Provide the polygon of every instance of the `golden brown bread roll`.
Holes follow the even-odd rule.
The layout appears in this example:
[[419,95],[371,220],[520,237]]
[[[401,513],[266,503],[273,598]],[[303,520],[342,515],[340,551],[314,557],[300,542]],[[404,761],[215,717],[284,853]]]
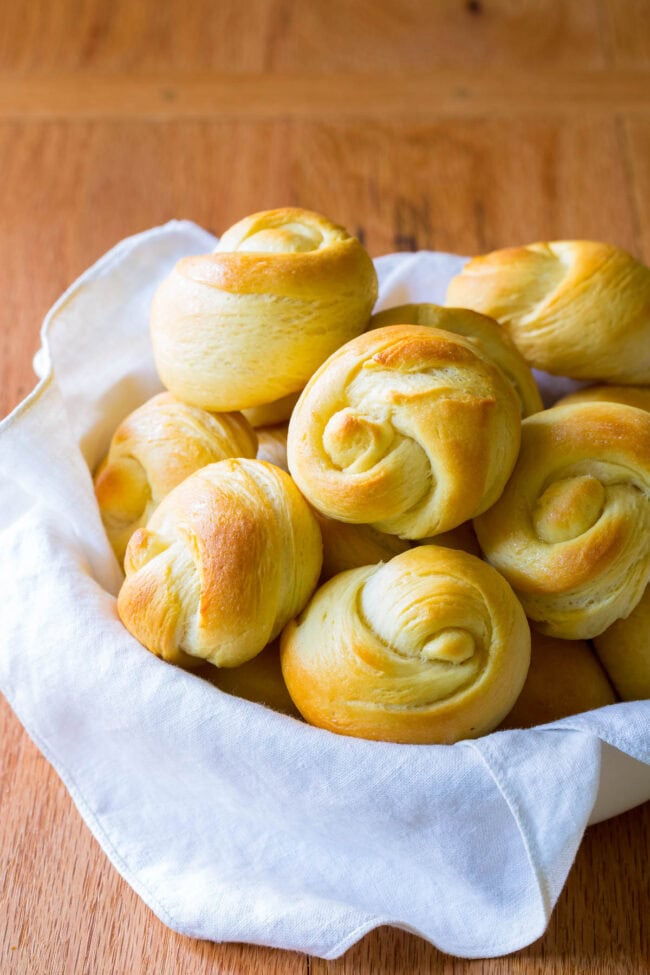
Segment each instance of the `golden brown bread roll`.
[[301,717],[289,694],[282,675],[279,652],[279,640],[275,640],[252,659],[236,667],[216,667],[206,664],[197,671],[197,675],[205,679],[226,693],[269,707],[274,710],[295,717]]
[[624,384],[650,384],[650,270],[618,247],[592,241],[557,241],[499,250],[471,260],[450,283],[446,301],[448,305],[467,307],[491,316],[503,324],[527,361],[533,366],[555,374],[590,380],[607,380]]
[[288,475],[275,466],[256,460],[225,460],[201,469],[184,481],[163,500],[146,527],[136,530],[125,553],[126,578],[118,596],[118,612],[125,626],[146,648],[171,662],[189,666],[204,659],[217,666],[238,666],[259,653],[304,605],[316,585],[321,566],[322,546],[319,528],[313,514]]
[[300,390],[315,370],[336,348],[365,329],[377,295],[377,281],[373,263],[359,241],[321,215],[295,207],[261,212],[244,219],[225,232],[212,255],[183,258],[156,291],[151,311],[151,333],[156,364],[163,384],[183,400],[210,409],[231,411],[263,406]]
[[429,303],[420,303],[397,306],[378,313],[372,316],[369,329],[401,324],[412,324],[438,328],[465,337],[475,345],[484,357],[489,357],[500,369],[513,386],[520,400],[522,416],[526,416],[543,409],[543,403],[530,368],[515,345],[501,326],[491,318],[463,308],[447,308]]
[[521,453],[508,485],[497,503],[474,523],[481,548],[490,562],[504,574],[519,596],[528,615],[542,632],[568,639],[587,639],[599,635],[618,618],[628,615],[639,600],[650,577],[650,414],[630,406],[597,402],[559,406],[523,420]]
[[522,690],[513,708],[501,724],[500,729],[532,727],[615,703],[617,698],[602,666],[588,642],[563,640],[538,633],[532,629],[531,656],[530,667]]
[[[646,588],[641,600],[626,618],[618,620],[602,634],[594,638],[596,649],[620,697],[624,700],[637,700],[650,698],[650,588]],[[650,411],[650,387],[598,385],[584,389],[564,398],[559,402],[566,404],[577,402],[600,401],[621,403]]]
[[599,657],[618,693],[622,700],[640,700],[650,698],[650,586],[645,591],[638,604],[627,617],[618,620],[602,634],[596,637],[594,641]]
[[418,544],[435,544],[448,548],[464,551],[481,559],[482,554],[472,522],[468,521],[451,530],[429,538],[422,539]]
[[135,530],[144,525],[163,498],[185,478],[201,467],[231,457],[255,457],[257,438],[246,420],[238,413],[216,414],[182,403],[167,392],[153,397],[123,420],[113,435],[108,454],[99,466],[94,478],[96,495],[106,530],[118,560],[122,562],[128,541]]
[[300,391],[281,398],[270,403],[241,411],[253,428],[280,425],[288,420],[299,397]]
[[519,400],[499,369],[465,338],[433,328],[407,325],[387,327],[367,332],[334,353],[310,380],[293,412],[289,427],[288,454],[290,472],[309,501],[322,513],[337,520],[370,524],[387,533],[415,540],[449,530],[493,504],[501,492],[517,457],[520,432]]
[[257,459],[272,463],[288,472],[287,457],[287,435],[288,429],[287,424],[280,424],[275,426],[266,427],[257,429],[258,446]]
[[512,707],[522,687],[529,664],[530,631],[522,609],[505,580],[487,564],[467,554],[434,546],[419,546],[397,556],[386,564],[361,568],[339,574],[318,590],[301,615],[284,629],[281,640],[281,663],[287,687],[301,714],[312,724],[346,735],[408,743],[450,743],[492,731]]
[[650,387],[642,386],[617,386],[604,384],[587,387],[570,394],[557,401],[555,406],[584,402],[602,402],[621,403],[650,411]]
[[316,512],[323,540],[323,565],[320,580],[324,581],[343,571],[388,561],[396,555],[411,548],[411,543],[396,536],[381,532],[369,525],[353,524],[335,521]]

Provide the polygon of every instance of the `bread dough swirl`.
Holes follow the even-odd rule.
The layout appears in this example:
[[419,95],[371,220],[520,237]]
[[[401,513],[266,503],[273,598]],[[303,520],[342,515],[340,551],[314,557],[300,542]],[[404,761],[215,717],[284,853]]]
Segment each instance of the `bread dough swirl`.
[[505,580],[491,567],[467,553],[423,545],[400,554],[384,565],[364,567],[340,574],[319,589],[299,618],[288,625],[281,639],[282,669],[289,692],[301,713],[310,723],[342,734],[407,743],[449,743],[490,732],[509,711],[523,686],[529,663],[531,634],[522,609]]
[[302,608],[316,585],[322,561],[322,544],[316,519],[288,475],[278,468],[259,460],[237,459],[210,465],[190,476],[165,498],[146,526],[135,531],[125,556],[126,578],[118,597],[118,612],[127,629],[150,650],[166,660],[188,666],[206,660],[218,666],[237,666],[259,653]]
[[144,525],[165,496],[185,478],[201,467],[231,457],[255,457],[257,438],[246,420],[238,413],[216,414],[182,403],[169,393],[162,393],[153,397],[123,420],[113,435],[108,454],[99,466],[94,478],[96,495],[106,530],[118,560],[122,561],[130,537],[137,528]]
[[590,380],[605,380],[626,384],[650,384],[650,270],[619,247],[591,241],[556,241],[500,250],[472,259],[450,283],[445,301],[449,305],[467,307],[495,318],[504,325],[527,361],[533,366],[555,374]]
[[438,328],[468,338],[483,357],[489,357],[511,383],[520,400],[522,416],[530,415],[543,409],[542,399],[529,366],[506,332],[497,322],[485,315],[463,308],[448,308],[429,303],[417,303],[397,306],[387,309],[372,316],[369,328],[373,329],[398,324],[412,324]]
[[321,215],[296,207],[261,212],[243,220],[225,232],[212,254],[182,259],[157,290],[151,310],[151,333],[156,364],[163,384],[185,401],[211,409],[229,411],[262,406],[280,400],[302,389],[313,372],[336,348],[365,329],[377,295],[377,277],[371,260],[359,241]]
[[289,427],[288,454],[290,472],[307,498],[322,513],[337,520],[370,524],[382,531],[414,540],[449,530],[493,504],[503,488],[516,459],[520,434],[520,407],[516,394],[499,369],[465,338],[433,328],[407,325],[381,328],[362,335],[334,353],[310,380],[293,412]]
[[627,405],[590,402],[559,406],[526,419],[522,426],[522,445],[518,463],[498,503],[474,522],[482,551],[514,587],[528,615],[542,632],[569,639],[589,639],[601,633],[616,619],[628,615],[639,600],[650,577],[650,414]]

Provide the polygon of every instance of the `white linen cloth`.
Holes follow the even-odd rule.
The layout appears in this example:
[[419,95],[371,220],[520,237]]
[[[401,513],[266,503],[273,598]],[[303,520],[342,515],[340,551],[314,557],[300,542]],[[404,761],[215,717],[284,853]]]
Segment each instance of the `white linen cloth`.
[[[25,727],[66,784],[80,812],[114,866],[166,924],[192,937],[273,945],[334,959],[376,925],[391,924],[415,932],[449,953],[469,957],[501,955],[526,945],[543,933],[587,825],[650,797],[650,702],[619,704],[531,731],[508,731],[453,746],[404,746],[339,737],[227,694],[147,653],[121,626],[114,603],[121,577],[95,505],[90,471],[102,456],[118,420],[159,388],[149,344],[148,311],[154,287],[181,256],[213,249],[214,238],[190,222],[174,222],[122,242],[69,289],[45,320],[39,366],[43,378],[34,392],[0,425],[0,592],[0,686]],[[421,252],[379,258],[380,307],[416,300],[443,301],[447,279],[463,265],[461,257]]]

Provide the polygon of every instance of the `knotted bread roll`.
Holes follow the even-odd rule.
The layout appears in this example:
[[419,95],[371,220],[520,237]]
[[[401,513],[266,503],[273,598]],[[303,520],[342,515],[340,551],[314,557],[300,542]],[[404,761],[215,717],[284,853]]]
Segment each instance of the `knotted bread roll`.
[[598,655],[618,693],[622,700],[641,700],[650,698],[650,587],[648,587],[638,603],[627,617],[618,620],[603,633],[595,638],[594,642]]
[[447,308],[429,303],[417,303],[393,307],[372,316],[369,327],[373,329],[391,325],[410,324],[432,327],[463,336],[472,342],[482,356],[490,358],[500,369],[513,386],[520,400],[522,417],[543,410],[543,403],[530,368],[515,345],[501,326],[491,318],[463,308]]
[[417,544],[436,544],[445,547],[464,551],[481,559],[482,554],[472,522],[468,521],[463,523],[455,528],[430,538],[424,538]]
[[256,428],[270,426],[276,426],[288,420],[299,397],[300,393],[296,392],[264,405],[243,410],[243,414],[252,427]]
[[198,671],[197,675],[205,679],[224,692],[267,707],[299,719],[300,715],[288,692],[282,675],[279,652],[279,641],[275,640],[250,660],[236,667],[215,667],[207,664]]
[[126,578],[118,596],[118,612],[127,629],[148,649],[168,661],[188,666],[206,660],[217,666],[237,666],[259,653],[302,608],[316,585],[321,566],[322,548],[320,532],[313,514],[288,475],[276,467],[257,460],[239,459],[208,465],[186,479],[165,498],[146,526],[135,531],[125,555]]
[[400,554],[384,565],[359,568],[336,576],[318,590],[300,617],[285,628],[281,640],[281,663],[287,687],[300,712],[310,723],[346,735],[407,743],[450,743],[489,732],[507,715],[522,688],[529,664],[530,631],[522,609],[505,580],[485,563],[466,553],[423,545]]
[[551,373],[587,380],[601,379],[624,384],[650,384],[650,270],[618,247],[590,241],[556,241],[500,250],[472,259],[450,283],[446,301],[448,305],[467,307],[495,318],[504,325],[527,361],[535,367]]
[[520,434],[520,401],[499,369],[466,338],[433,328],[405,325],[375,329],[353,340],[332,355],[310,380],[293,412],[289,427],[288,454],[290,472],[309,501],[322,513],[337,520],[371,524],[379,530],[414,540],[449,530],[491,506],[501,493],[516,459]]
[[559,406],[528,418],[523,422],[521,453],[509,482],[498,503],[474,522],[480,545],[487,558],[512,584],[528,615],[542,632],[568,639],[587,639],[599,635],[617,619],[628,615],[640,599],[650,575],[650,414],[630,406],[594,402]]
[[183,400],[210,409],[230,411],[266,405],[301,390],[314,371],[336,348],[365,329],[377,295],[377,281],[373,263],[358,240],[322,216],[296,207],[257,213],[239,222],[224,233],[213,254],[182,259],[158,288],[151,309],[151,333],[156,364],[163,384]]
[[513,708],[500,725],[500,729],[525,728],[547,723],[615,703],[617,698],[602,666],[588,642],[580,640],[570,641],[544,635],[532,630],[531,662],[524,686]]
[[569,405],[574,403],[593,402],[600,402],[621,403],[650,411],[650,386],[618,386],[605,384],[586,387],[568,395],[557,401],[555,405]]
[[288,431],[287,424],[278,424],[278,425],[260,428],[256,431],[258,440],[257,459],[272,463],[288,472],[287,455],[287,435]]
[[388,561],[395,556],[411,548],[411,543],[396,536],[381,532],[369,525],[345,523],[333,520],[317,513],[317,517],[323,540],[323,564],[321,580],[324,581],[343,571]]
[[[620,697],[624,700],[637,700],[650,698],[650,587],[648,587],[636,606],[626,618],[620,619],[594,639],[596,649]],[[627,386],[623,387],[600,385],[581,390],[564,398],[562,404],[593,401],[621,403],[650,411],[650,387]]]
[[164,497],[183,480],[201,467],[231,457],[255,457],[257,438],[246,420],[238,413],[216,414],[182,403],[168,393],[161,393],[152,398],[125,418],[114,433],[107,456],[100,465],[95,475],[95,491],[105,528],[118,560],[122,562],[128,541],[135,530],[144,525]]

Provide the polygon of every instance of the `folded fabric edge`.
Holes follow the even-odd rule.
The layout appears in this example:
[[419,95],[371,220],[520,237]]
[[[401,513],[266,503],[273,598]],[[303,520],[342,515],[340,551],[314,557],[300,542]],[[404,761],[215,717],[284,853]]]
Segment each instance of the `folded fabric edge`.
[[[192,925],[178,921],[174,915],[136,874],[132,872],[127,862],[88,805],[74,778],[64,764],[24,717],[15,702],[7,693],[5,688],[5,696],[15,715],[32,741],[52,767],[68,792],[79,814],[111,864],[128,885],[162,923],[180,935],[197,940],[209,940],[221,944],[236,943],[226,940],[206,939],[205,934]],[[381,926],[388,926],[422,938],[442,953],[455,957],[474,959],[504,956],[525,947],[541,937],[545,930],[548,920],[523,938],[517,937],[495,944],[484,945],[481,951],[463,944],[447,944],[443,947],[422,931],[388,916],[376,916],[365,921],[347,934],[330,949],[321,951],[296,945],[282,945],[256,940],[245,942],[260,947],[296,951],[326,960],[334,960],[340,957],[367,934]]]
[[192,221],[173,219],[164,224],[139,232],[121,240],[71,283],[46,314],[40,329],[41,346],[34,355],[34,371],[39,381],[23,400],[5,417],[0,420],[0,431],[12,425],[39,397],[48,382],[52,380],[54,373],[49,350],[49,335],[58,314],[75,294],[81,286],[91,281],[108,270],[130,250],[144,241],[148,241],[158,236],[163,236],[175,231],[195,233],[206,238],[206,245],[214,244],[219,239]]

